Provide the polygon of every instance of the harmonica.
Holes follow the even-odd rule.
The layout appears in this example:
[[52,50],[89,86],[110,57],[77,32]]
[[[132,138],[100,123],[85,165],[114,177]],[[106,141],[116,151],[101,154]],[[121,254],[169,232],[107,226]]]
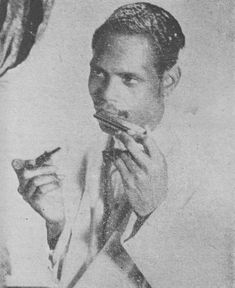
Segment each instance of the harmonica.
[[93,116],[99,121],[103,123],[107,126],[111,128],[115,131],[119,131],[128,132],[129,130],[133,131],[136,135],[141,136],[142,136],[146,135],[147,131],[141,127],[129,122],[129,121],[123,119],[116,116],[109,112],[102,111],[95,113]]

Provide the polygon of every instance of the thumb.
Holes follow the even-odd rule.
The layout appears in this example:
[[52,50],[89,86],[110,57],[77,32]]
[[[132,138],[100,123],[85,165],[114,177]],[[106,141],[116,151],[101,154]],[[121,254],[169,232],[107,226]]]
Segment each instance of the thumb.
[[24,169],[32,169],[35,164],[35,160],[26,160],[18,159],[14,159],[11,164],[19,179],[20,179],[23,173]]
[[25,166],[25,161],[20,159],[14,159],[11,163],[12,166],[20,182],[21,177],[22,177]]
[[20,159],[14,159],[11,164],[16,173],[17,174],[24,169],[25,165],[25,161]]
[[16,174],[19,174],[22,170],[26,168],[27,169],[33,169],[35,164],[35,160],[26,160],[18,159],[14,159],[11,164],[12,164],[13,169],[15,170]]
[[11,164],[18,177],[22,176],[22,174],[25,168],[26,169],[34,169],[35,164],[35,160],[26,160],[18,159],[14,159]]

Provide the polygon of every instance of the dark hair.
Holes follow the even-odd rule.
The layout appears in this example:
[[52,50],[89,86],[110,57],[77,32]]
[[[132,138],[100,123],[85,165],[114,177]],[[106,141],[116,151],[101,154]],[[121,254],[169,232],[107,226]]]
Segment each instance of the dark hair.
[[92,49],[96,49],[99,44],[104,42],[108,35],[116,33],[118,34],[133,35],[139,34],[148,37],[150,40],[155,53],[157,57],[157,63],[154,63],[158,70],[159,75],[172,67],[176,64],[178,58],[179,50],[183,48],[185,44],[185,37],[177,20],[167,11],[153,4],[142,2],[130,4],[122,6],[114,11],[112,15],[95,31],[92,41]]

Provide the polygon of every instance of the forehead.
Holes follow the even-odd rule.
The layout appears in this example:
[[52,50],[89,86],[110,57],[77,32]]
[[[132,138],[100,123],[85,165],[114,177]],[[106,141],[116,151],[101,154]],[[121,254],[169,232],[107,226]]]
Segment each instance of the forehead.
[[154,62],[154,58],[153,51],[152,47],[148,38],[142,35],[130,35],[114,34],[106,37],[102,43],[97,43],[91,63],[101,67],[106,70],[117,70],[145,72],[153,70],[155,73]]

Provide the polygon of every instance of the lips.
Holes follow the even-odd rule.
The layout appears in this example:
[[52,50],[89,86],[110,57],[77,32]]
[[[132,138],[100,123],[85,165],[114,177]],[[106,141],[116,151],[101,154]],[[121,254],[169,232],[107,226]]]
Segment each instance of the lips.
[[130,129],[124,125],[124,121],[122,118],[118,117],[118,115],[107,111],[101,110],[99,111],[97,111],[97,113],[93,115],[99,122],[103,124],[109,128],[116,130],[120,130],[126,132]]
[[127,120],[129,116],[129,112],[125,110],[120,110],[116,108],[111,105],[97,106],[95,105],[96,114],[107,115],[111,116],[109,117],[114,117],[116,119]]
[[99,110],[94,116],[99,122],[101,124],[110,129],[114,131],[119,131],[127,132],[130,130],[131,130],[137,134],[140,135],[144,135],[146,134],[146,130],[141,127],[134,124],[120,117],[115,113],[114,115],[114,113],[102,110]]

